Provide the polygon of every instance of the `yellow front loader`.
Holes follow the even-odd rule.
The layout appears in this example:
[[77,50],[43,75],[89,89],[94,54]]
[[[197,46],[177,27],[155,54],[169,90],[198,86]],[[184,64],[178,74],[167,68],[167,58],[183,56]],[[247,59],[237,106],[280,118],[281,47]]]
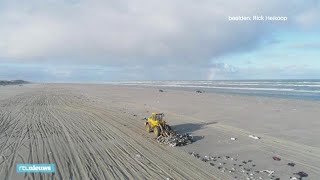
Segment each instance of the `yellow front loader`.
[[170,126],[165,123],[167,122],[163,119],[164,115],[163,113],[152,113],[150,117],[148,117],[145,123],[145,127],[147,132],[151,132],[153,131],[156,137],[157,137],[163,134],[167,134],[166,135],[173,132]]

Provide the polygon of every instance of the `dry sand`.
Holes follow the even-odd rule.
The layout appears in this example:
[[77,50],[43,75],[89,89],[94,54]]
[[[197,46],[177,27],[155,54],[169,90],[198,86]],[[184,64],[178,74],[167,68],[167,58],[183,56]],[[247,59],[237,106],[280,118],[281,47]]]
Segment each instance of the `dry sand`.
[[[112,103],[105,108],[79,92],[62,86],[52,85],[30,85],[33,90],[22,93],[14,86],[11,91],[5,91],[12,87],[6,87],[1,93],[0,134],[0,150],[1,154],[0,165],[0,177],[4,179],[126,179],[165,179],[169,178],[180,179],[213,179],[215,176],[229,178],[201,162],[193,162],[194,158],[179,150],[159,145],[151,138],[143,135],[143,123],[136,119],[112,108]],[[18,163],[56,163],[56,174],[39,173],[17,174],[14,166]]]
[[[82,179],[207,179],[245,179],[249,177],[268,179],[287,179],[295,173],[301,171],[306,172],[309,176],[302,179],[318,179],[320,175],[320,120],[320,103],[305,101],[209,93],[199,94],[190,91],[170,90],[160,93],[156,88],[148,88],[100,85],[68,84],[52,84],[48,85],[32,85],[0,87],[0,177],[15,179]],[[188,132],[194,135],[196,142],[187,146],[175,148],[157,144],[152,135],[145,132],[142,118],[147,116],[153,111],[165,112],[166,120],[180,133]],[[55,163],[57,170],[55,174],[17,174],[15,168],[16,163]],[[204,162],[188,154],[188,152],[196,152],[202,156],[209,155],[216,157],[214,161]],[[271,177],[260,170],[271,170],[276,172]],[[252,134],[262,138],[257,140],[247,137]],[[272,160],[273,156],[281,157],[281,161]],[[294,167],[287,166],[290,161],[296,163]],[[231,138],[236,136],[237,140],[232,142]],[[234,168],[235,172],[228,172]]]

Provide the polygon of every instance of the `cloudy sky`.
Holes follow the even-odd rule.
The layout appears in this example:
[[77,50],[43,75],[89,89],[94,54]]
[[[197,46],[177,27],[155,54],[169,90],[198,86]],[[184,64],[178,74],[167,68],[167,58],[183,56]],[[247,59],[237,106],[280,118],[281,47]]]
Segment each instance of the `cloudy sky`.
[[[277,79],[300,78],[320,78],[320,0],[241,0],[237,1],[229,0],[97,0],[30,0],[26,1],[10,0],[0,0],[0,79],[23,79],[31,81],[60,82],[95,82],[119,80],[163,80],[190,79],[194,80],[229,79]],[[288,21],[230,21],[229,16],[260,16],[282,16],[287,17]]]

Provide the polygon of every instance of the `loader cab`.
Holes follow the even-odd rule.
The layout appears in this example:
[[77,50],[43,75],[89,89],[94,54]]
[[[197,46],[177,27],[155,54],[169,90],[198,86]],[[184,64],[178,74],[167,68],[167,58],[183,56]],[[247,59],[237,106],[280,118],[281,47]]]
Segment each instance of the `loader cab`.
[[162,124],[164,123],[163,119],[164,115],[163,113],[152,113],[150,117],[148,118],[148,122],[151,126],[152,129],[154,126],[159,126],[157,125]]
[[153,113],[152,114],[152,119],[156,121],[162,121],[164,116],[164,114],[162,113],[157,113],[159,114]]

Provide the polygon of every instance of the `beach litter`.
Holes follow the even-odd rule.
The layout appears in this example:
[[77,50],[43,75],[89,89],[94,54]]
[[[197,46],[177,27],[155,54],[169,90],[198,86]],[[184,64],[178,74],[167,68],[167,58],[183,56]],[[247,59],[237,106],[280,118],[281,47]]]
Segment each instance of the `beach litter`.
[[237,140],[237,138],[233,137],[229,138],[233,141]]
[[290,180],[298,180],[298,178],[294,177],[290,177]]
[[[188,152],[189,154],[198,159],[204,162],[209,164],[212,168],[217,168],[219,171],[232,174],[237,175],[237,179],[244,179],[249,178],[250,180],[257,179],[255,180],[262,179],[260,180],[267,178],[265,179],[279,180],[279,178],[275,176],[275,171],[271,170],[260,170],[256,169],[256,165],[254,164],[254,160],[251,159],[238,161],[238,163],[234,162],[236,158],[229,155],[217,156],[208,155],[202,156],[197,153],[193,152]],[[303,176],[302,172],[298,172]],[[251,165],[255,165],[252,168]],[[294,176],[298,176],[298,174]]]
[[164,92],[164,90],[160,89],[159,88],[159,92]]
[[276,156],[271,157],[274,159],[272,160],[279,161],[282,159]]
[[206,162],[211,160],[211,157],[209,156],[204,156],[204,158],[202,158],[202,161]]
[[259,172],[264,172],[268,174],[268,176],[270,176],[274,174],[274,171],[270,170],[263,170]]
[[179,146],[183,146],[189,144],[191,144],[193,141],[193,136],[187,133],[186,133],[182,135],[181,134],[177,134],[161,135],[158,137],[157,138],[157,142],[161,144],[166,144],[172,147]]
[[254,135],[249,135],[250,138],[256,139],[257,140],[262,138],[260,137],[258,137]]
[[197,153],[193,152],[189,152],[189,154],[196,158],[200,158],[200,155]]
[[286,165],[293,167],[295,166],[295,163],[291,163],[293,162],[289,163]]
[[301,172],[295,173],[293,174],[296,175],[300,176],[300,178],[307,177],[308,177],[308,174],[302,171],[299,171]]
[[141,154],[137,154],[134,156],[138,159],[142,159],[142,158]]

